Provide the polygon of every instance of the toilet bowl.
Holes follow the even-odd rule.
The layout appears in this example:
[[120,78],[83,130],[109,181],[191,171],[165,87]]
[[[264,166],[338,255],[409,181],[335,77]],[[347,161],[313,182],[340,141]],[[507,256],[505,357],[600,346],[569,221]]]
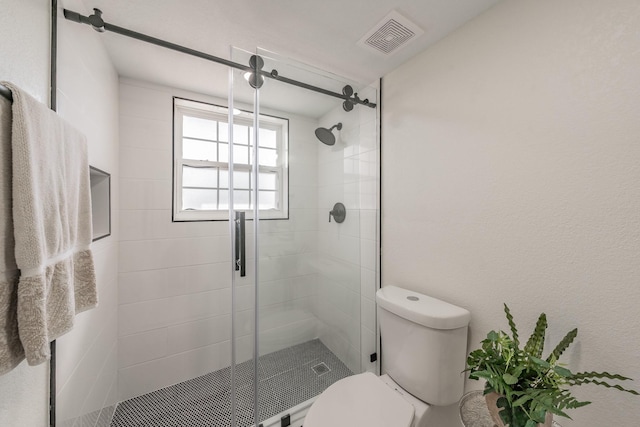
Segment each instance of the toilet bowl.
[[424,427],[429,405],[417,399],[402,389],[387,374],[379,377],[371,373],[367,372],[346,378],[335,383],[319,396],[309,410],[304,421],[304,427],[319,427],[323,426],[340,427],[356,427],[360,426],[373,427]]
[[454,404],[463,394],[467,335],[470,314],[467,310],[427,296],[393,286],[388,286],[379,290],[376,295],[382,347],[382,368],[385,374],[379,377],[371,373],[364,373],[345,378],[333,384],[322,393],[311,406],[305,418],[304,427],[427,427],[430,405],[443,406]]

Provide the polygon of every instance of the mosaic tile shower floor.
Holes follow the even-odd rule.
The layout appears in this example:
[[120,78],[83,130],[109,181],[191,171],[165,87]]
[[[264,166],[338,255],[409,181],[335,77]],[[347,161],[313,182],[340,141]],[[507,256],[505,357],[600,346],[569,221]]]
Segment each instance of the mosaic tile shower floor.
[[[110,427],[229,427],[231,417],[230,368],[226,368],[157,391],[122,402],[117,407]],[[305,343],[262,356],[258,360],[259,416],[263,420],[287,411],[294,406],[318,395],[335,382],[353,374],[320,340],[316,339]],[[247,427],[253,425],[253,361],[248,361],[236,366],[237,384],[236,412],[239,427]]]

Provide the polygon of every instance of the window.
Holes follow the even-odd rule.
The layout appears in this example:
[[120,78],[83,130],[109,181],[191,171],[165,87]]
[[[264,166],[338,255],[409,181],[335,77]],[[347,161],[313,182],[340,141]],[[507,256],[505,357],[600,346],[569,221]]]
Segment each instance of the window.
[[[228,108],[174,97],[174,200],[173,215],[174,221],[228,220],[229,198],[229,150],[233,150],[234,172],[234,201],[236,210],[247,210],[250,217],[255,201],[252,190],[253,134],[253,113],[243,112],[233,115],[233,144],[229,144]],[[288,135],[288,120],[260,114],[259,119],[258,174],[258,200],[261,218],[288,218],[288,167],[287,163]]]

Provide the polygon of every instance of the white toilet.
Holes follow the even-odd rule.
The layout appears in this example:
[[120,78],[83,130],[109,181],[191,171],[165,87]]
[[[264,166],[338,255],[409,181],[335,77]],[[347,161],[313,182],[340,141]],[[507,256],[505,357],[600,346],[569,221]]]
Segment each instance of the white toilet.
[[310,408],[303,423],[305,427],[427,427],[427,415],[430,405],[444,406],[456,403],[463,394],[468,325],[470,320],[470,314],[467,310],[427,296],[393,286],[388,286],[379,290],[376,296],[382,344],[382,367],[385,374],[379,377],[371,373],[365,373],[345,378],[335,383],[322,393]]

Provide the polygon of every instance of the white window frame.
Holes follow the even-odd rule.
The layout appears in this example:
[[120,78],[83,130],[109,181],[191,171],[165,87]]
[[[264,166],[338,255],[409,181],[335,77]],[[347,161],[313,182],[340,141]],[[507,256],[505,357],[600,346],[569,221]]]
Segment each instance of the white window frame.
[[[174,97],[173,136],[173,222],[228,220],[229,216],[228,209],[214,210],[182,210],[182,166],[209,167],[215,167],[221,170],[229,170],[229,162],[210,161],[186,159],[182,158],[183,148],[183,132],[182,125],[185,112],[189,115],[217,121],[227,123],[229,118],[227,107]],[[276,166],[259,166],[258,172],[271,172],[276,174],[276,209],[259,209],[260,219],[288,219],[288,119],[260,114],[259,119],[259,127],[276,131],[276,141],[277,161]],[[239,125],[253,126],[253,113],[234,110],[233,125]],[[252,165],[241,164],[235,162],[233,171],[252,171]],[[246,214],[247,219],[253,219],[253,209],[242,209]],[[229,142],[229,150],[233,150],[233,144]],[[253,200],[253,189],[251,193]]]

